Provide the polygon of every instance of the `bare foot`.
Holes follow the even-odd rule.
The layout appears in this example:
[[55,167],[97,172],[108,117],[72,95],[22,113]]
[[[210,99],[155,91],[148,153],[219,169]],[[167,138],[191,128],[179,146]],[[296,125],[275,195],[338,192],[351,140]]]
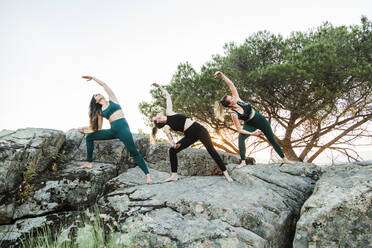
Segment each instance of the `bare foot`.
[[230,184],[231,182],[232,184],[233,180],[228,173],[226,169],[223,173],[226,179]]
[[149,173],[148,175],[147,173],[146,178],[146,184],[152,184],[153,182]]
[[178,176],[177,173],[172,173],[172,175],[168,178],[163,181],[164,182],[177,181],[178,180]]
[[231,183],[233,182],[233,179],[229,176],[227,177],[225,177],[228,182]]
[[283,163],[290,164],[295,164],[295,162],[287,159],[285,156],[282,160]]
[[245,160],[242,160],[240,164],[235,167],[237,169],[239,169],[245,166],[246,164]]
[[89,169],[93,168],[93,166],[91,162],[87,162],[81,166],[77,167],[77,169],[82,169],[86,168]]

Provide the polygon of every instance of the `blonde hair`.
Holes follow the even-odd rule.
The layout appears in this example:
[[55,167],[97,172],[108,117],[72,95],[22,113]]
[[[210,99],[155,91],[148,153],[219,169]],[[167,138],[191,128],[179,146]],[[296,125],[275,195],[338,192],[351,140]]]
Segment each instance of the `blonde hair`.
[[221,101],[217,101],[216,103],[215,101],[214,108],[214,112],[217,119],[221,121],[224,121],[224,108],[220,102]]

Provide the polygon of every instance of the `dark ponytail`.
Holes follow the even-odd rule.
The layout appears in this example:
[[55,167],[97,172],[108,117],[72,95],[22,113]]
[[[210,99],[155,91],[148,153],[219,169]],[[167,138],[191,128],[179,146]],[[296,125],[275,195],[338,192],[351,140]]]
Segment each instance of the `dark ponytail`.
[[102,105],[98,103],[97,103],[94,97],[95,96],[93,96],[90,102],[89,109],[90,126],[93,130],[94,131],[98,131],[98,118],[100,114],[100,109],[101,111]]
[[156,141],[156,136],[158,129],[156,126],[152,128],[152,134],[150,138],[150,144],[154,144]]
[[157,133],[158,129],[156,126],[152,128],[152,136],[155,137]]

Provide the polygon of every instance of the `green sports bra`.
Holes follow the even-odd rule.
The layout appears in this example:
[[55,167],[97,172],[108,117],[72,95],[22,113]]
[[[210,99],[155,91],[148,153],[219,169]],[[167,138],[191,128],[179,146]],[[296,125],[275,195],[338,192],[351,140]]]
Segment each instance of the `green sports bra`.
[[243,108],[243,114],[240,113],[234,110],[231,112],[237,115],[239,120],[249,120],[250,118],[251,112],[252,114],[252,109],[251,105],[242,101],[238,101],[237,104]]
[[109,101],[109,106],[104,110],[101,109],[101,114],[107,119],[109,119],[112,114],[116,111],[122,108],[121,107],[119,104],[115,103],[110,100]]

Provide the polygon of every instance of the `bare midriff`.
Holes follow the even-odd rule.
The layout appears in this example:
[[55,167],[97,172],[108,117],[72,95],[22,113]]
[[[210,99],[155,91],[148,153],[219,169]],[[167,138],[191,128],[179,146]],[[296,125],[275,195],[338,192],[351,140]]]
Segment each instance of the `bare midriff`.
[[190,120],[192,119],[187,118],[184,125],[184,131],[185,131],[196,121]]
[[109,118],[109,122],[112,123],[112,122],[122,118],[125,118],[123,111],[120,109],[119,109],[113,113]]
[[[242,115],[244,114],[244,109],[242,107],[238,106],[238,107],[234,109],[235,111]],[[247,121],[252,120],[255,115],[255,110],[252,108],[249,118],[250,119],[245,120]]]

